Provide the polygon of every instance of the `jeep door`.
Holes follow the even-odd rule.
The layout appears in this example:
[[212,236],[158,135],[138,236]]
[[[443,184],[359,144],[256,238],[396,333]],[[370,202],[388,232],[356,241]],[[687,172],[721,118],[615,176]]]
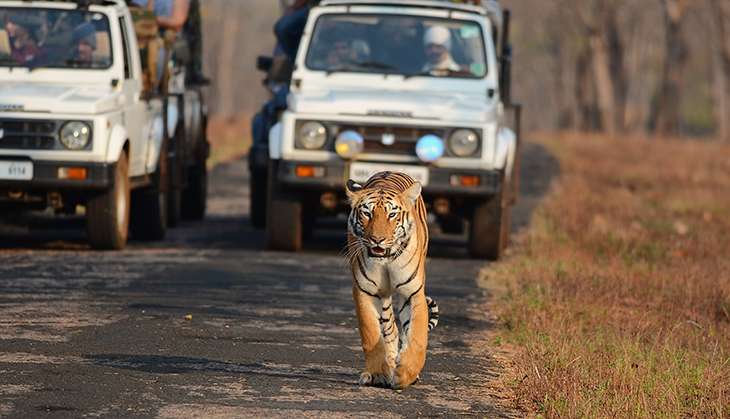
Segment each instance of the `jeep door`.
[[140,75],[136,74],[131,47],[129,28],[126,17],[122,16],[119,20],[121,31],[124,54],[124,80],[122,84],[122,89],[124,108],[124,122],[131,144],[130,175],[136,176],[145,174],[146,157],[148,153],[146,128],[150,124],[147,120],[147,103],[142,100],[141,96],[142,88]]

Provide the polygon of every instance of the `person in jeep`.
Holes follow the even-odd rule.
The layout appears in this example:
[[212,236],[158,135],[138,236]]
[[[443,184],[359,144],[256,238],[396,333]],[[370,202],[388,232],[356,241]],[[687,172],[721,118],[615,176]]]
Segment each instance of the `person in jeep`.
[[444,71],[455,72],[461,72],[466,70],[454,60],[451,54],[451,50],[452,44],[450,31],[446,28],[442,26],[432,26],[424,33],[423,42],[425,50],[426,62],[421,70],[424,72],[432,72],[436,73]]
[[83,66],[91,66],[93,59],[93,54],[97,47],[96,36],[96,30],[93,24],[89,22],[85,22],[75,28],[72,35],[76,47],[74,56],[74,60],[79,64]]
[[17,64],[22,65],[31,62],[37,58],[40,53],[40,49],[34,36],[30,24],[30,19],[23,19],[27,17],[22,14],[11,14],[9,12],[5,18],[5,28],[9,36],[11,51],[11,57]]

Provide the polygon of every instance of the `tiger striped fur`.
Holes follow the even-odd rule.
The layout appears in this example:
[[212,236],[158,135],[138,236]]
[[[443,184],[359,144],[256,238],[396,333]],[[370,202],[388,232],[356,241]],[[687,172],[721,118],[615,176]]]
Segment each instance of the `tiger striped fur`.
[[353,276],[353,292],[363,349],[365,354],[365,369],[360,378],[360,385],[373,385],[398,389],[407,387],[416,381],[425,363],[428,333],[438,322],[438,307],[425,293],[425,265],[429,238],[426,209],[421,194],[421,185],[405,174],[392,172],[374,174],[363,186],[351,180],[347,182],[347,193],[352,208],[348,221],[347,253]]

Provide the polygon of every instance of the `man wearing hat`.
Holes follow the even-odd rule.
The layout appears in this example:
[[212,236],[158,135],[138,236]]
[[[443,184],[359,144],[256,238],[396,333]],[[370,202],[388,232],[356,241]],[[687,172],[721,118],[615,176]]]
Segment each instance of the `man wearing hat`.
[[428,72],[451,71],[458,72],[463,71],[462,67],[454,61],[450,53],[452,44],[450,31],[446,28],[442,26],[434,26],[425,31],[423,41],[425,50],[426,60],[427,60],[422,69],[423,72]]

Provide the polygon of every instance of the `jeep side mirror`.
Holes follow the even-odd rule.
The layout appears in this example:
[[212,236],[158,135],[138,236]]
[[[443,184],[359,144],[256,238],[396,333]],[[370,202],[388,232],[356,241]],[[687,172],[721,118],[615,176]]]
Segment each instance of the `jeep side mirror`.
[[273,64],[273,58],[269,56],[258,56],[257,59],[256,64],[256,68],[261,71],[264,72],[268,73],[270,70]]
[[279,55],[272,59],[271,66],[268,74],[270,80],[276,83],[288,83],[291,79],[293,71],[293,67],[290,61],[287,56],[283,55]]

